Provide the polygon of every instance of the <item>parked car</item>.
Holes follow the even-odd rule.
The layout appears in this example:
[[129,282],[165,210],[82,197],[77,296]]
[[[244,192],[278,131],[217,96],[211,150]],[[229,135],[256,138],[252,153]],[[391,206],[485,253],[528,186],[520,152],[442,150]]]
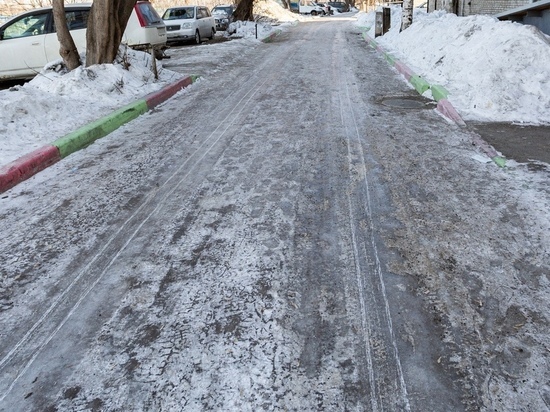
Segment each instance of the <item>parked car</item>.
[[[52,7],[31,10],[14,17],[0,26],[0,80],[17,79],[29,79],[33,77],[49,62],[60,59],[59,51],[60,47],[54,25]],[[166,31],[164,23],[156,11],[148,1],[138,1],[135,6],[123,35],[122,43],[136,49],[147,49],[153,45],[156,57],[160,57],[162,53],[161,49],[166,47]],[[65,4],[65,12],[68,26],[76,46],[79,52],[84,52],[86,48],[86,36],[87,20],[92,4]]]
[[194,42],[196,44],[200,44],[203,38],[213,38],[216,32],[216,23],[209,10],[203,6],[182,6],[167,9],[162,17],[166,25],[168,43]]
[[330,10],[330,6],[324,3],[314,2],[311,4],[315,4],[323,9],[323,15],[327,15],[331,14]]
[[216,30],[222,31],[226,31],[229,25],[233,20],[233,14],[235,10],[235,6],[231,5],[217,5],[212,9],[211,14],[215,18],[216,26]]
[[299,10],[300,14],[310,14],[313,16],[320,15],[324,15],[325,13],[324,9],[312,1],[310,1],[303,5],[301,3],[299,6]]
[[339,11],[338,12],[342,13],[350,11],[349,5],[347,3],[343,2],[329,2],[325,4],[329,5],[332,9]]

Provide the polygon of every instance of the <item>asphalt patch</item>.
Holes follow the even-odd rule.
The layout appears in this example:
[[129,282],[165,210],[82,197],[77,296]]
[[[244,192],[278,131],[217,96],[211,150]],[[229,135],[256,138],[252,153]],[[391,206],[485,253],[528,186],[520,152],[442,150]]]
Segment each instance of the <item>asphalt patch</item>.
[[512,159],[520,163],[535,163],[542,162],[550,165],[550,126],[528,126],[505,123],[469,123],[473,130],[479,134],[486,142],[490,144],[507,159]]

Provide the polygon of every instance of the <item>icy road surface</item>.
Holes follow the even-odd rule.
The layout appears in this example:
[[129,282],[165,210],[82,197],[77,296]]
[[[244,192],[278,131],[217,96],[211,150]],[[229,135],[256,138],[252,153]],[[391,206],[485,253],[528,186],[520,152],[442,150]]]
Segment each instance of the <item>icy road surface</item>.
[[[201,74],[204,79],[161,106],[8,192],[0,200],[0,411],[262,411],[408,411],[544,411],[550,406],[549,371],[549,279],[548,172],[513,163],[506,170],[481,161],[467,129],[459,129],[435,113],[431,103],[418,97],[374,50],[369,49],[349,20],[334,18],[296,26],[269,44],[239,47],[246,40],[175,50],[166,67],[187,74]],[[419,104],[414,108],[394,107],[411,99]]]

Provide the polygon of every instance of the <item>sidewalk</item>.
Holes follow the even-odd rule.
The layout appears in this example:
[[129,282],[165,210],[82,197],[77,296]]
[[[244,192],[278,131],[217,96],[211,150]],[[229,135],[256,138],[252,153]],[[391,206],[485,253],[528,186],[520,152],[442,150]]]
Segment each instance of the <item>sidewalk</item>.
[[[505,123],[484,123],[468,122],[468,126],[477,132],[484,140],[490,144],[505,157],[521,163],[529,163],[530,167],[539,161],[550,165],[550,126],[527,126]],[[540,168],[540,165],[533,167]]]

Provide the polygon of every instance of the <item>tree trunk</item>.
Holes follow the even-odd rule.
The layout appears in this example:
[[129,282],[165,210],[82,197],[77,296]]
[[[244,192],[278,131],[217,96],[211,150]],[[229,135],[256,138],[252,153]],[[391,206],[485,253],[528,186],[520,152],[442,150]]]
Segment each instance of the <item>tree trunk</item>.
[[59,53],[63,60],[65,65],[69,71],[73,70],[81,65],[79,54],[73,39],[68,28],[64,6],[64,0],[53,0],[52,4],[55,26],[58,40],[60,44]]
[[404,0],[402,5],[403,9],[402,16],[402,22],[400,31],[402,31],[406,29],[412,24],[413,20],[413,0]]
[[124,31],[135,4],[137,0],[94,0],[88,20],[87,29],[87,35],[86,66],[90,66],[96,64],[112,64],[117,55]]
[[234,21],[254,21],[253,8],[254,0],[241,0],[238,4],[236,9],[234,13]]

